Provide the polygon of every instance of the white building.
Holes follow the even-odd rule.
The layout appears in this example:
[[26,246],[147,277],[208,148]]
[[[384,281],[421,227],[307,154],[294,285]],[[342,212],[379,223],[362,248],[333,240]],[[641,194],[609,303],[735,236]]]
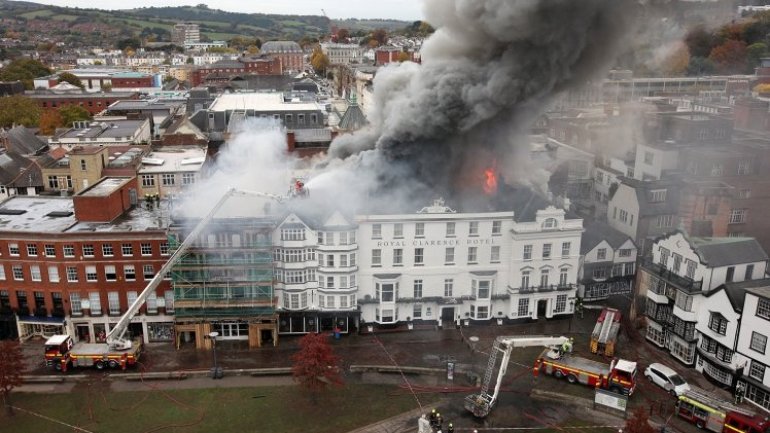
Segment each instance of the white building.
[[151,139],[150,119],[128,120],[121,119],[107,120],[98,122],[76,121],[73,127],[65,132],[49,139],[50,145],[59,145],[71,149],[76,146],[91,145],[100,145],[104,146],[115,145],[149,144]]
[[338,328],[345,333],[360,317],[360,323],[375,326],[394,326],[406,323],[449,324],[459,322],[548,318],[573,313],[577,281],[582,220],[567,218],[563,210],[552,207],[524,212],[518,216],[511,212],[457,213],[439,201],[415,214],[345,216],[336,211],[323,218],[291,212],[277,223],[273,236],[277,308],[281,318],[279,328],[280,333],[301,333]]
[[[663,236],[653,242],[651,256],[642,261],[638,274],[637,285],[640,295],[644,296],[647,329],[646,338],[657,346],[667,349],[674,358],[687,365],[695,365],[700,331],[696,333],[696,328],[703,330],[704,336],[726,342],[730,339],[722,339],[706,331],[710,324],[701,322],[714,319],[709,314],[708,306],[715,301],[707,300],[707,294],[724,283],[737,282],[762,278],[766,274],[768,256],[754,238],[691,238],[679,231]],[[728,321],[733,315],[726,308],[717,312]]]
[[180,193],[185,189],[195,184],[198,179],[200,171],[206,159],[207,152],[205,148],[190,146],[173,147],[169,146],[162,146],[142,158],[142,165],[137,171],[139,183],[139,194],[141,198],[147,195],[159,195],[162,199]]
[[363,50],[359,45],[355,44],[325,43],[321,43],[321,47],[322,51],[328,58],[331,65],[342,65],[354,63],[360,63],[363,59]]
[[770,355],[767,344],[770,333],[770,281],[765,280],[763,285],[758,283],[756,287],[746,288],[740,324],[740,330],[737,342],[737,353],[745,358],[743,373],[738,382],[744,386],[746,399],[765,410],[770,412],[770,372],[767,371],[770,364]]
[[636,271],[637,248],[632,239],[602,222],[595,222],[586,226],[581,240],[580,287],[580,297],[586,301],[594,301],[607,299],[610,295],[627,294],[632,293],[634,278]]
[[358,299],[362,321],[383,325],[419,320],[438,323],[465,320],[487,321],[491,319],[534,319],[572,313],[574,308],[582,219],[566,219],[564,210],[551,207],[537,211],[535,215],[514,216],[514,212],[456,213],[439,202],[415,214],[357,216],[360,253],[358,281],[359,287]]

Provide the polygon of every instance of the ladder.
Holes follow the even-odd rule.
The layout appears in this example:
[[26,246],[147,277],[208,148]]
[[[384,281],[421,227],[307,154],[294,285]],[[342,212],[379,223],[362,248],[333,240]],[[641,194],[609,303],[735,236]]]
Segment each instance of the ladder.
[[607,310],[604,319],[602,323],[601,328],[599,335],[598,342],[601,344],[606,344],[607,340],[609,336],[614,323],[614,318],[616,313],[615,311]]
[[493,344],[492,351],[491,351],[484,377],[480,391],[480,396],[489,397],[488,391],[490,382],[495,370],[496,359],[498,354],[504,350],[501,347],[501,340],[498,338],[496,338]]
[[702,403],[716,409],[728,410],[739,413],[746,416],[751,417],[756,416],[755,412],[746,409],[735,405],[727,401],[712,397],[703,390],[692,386],[691,389],[685,392],[684,396]]

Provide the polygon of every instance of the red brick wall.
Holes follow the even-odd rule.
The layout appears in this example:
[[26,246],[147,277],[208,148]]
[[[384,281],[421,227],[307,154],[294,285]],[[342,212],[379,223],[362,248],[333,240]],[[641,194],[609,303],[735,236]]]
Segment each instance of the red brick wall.
[[152,76],[146,76],[148,77],[132,78],[112,77],[111,81],[113,89],[122,88],[147,87],[152,87],[153,81]]
[[80,106],[87,110],[90,114],[94,115],[104,110],[111,104],[119,100],[124,100],[128,99],[135,100],[139,99],[138,94],[134,94],[129,97],[121,97],[111,96],[109,94],[95,94],[89,97],[69,98],[65,94],[58,98],[36,98],[32,97],[43,110],[55,110],[64,106],[71,105]]
[[131,207],[129,195],[129,189],[139,190],[136,176],[119,189],[106,196],[99,196],[77,195],[73,197],[76,218],[80,221],[95,222],[108,222],[113,220],[122,214]]
[[[122,314],[128,307],[127,292],[132,291],[141,292],[150,281],[143,278],[143,267],[150,264],[156,273],[167,260],[169,255],[160,255],[160,245],[166,243],[165,232],[157,232],[127,233],[112,232],[108,233],[79,233],[53,235],[49,233],[0,233],[0,250],[3,254],[3,259],[0,263],[5,272],[5,284],[3,289],[9,291],[11,307],[15,309],[19,307],[17,291],[26,292],[30,315],[34,314],[35,306],[34,292],[44,293],[45,308],[49,317],[53,311],[52,293],[57,293],[62,295],[64,309],[67,314],[71,313],[70,293],[80,293],[82,299],[88,299],[88,292],[99,292],[103,316],[109,313],[108,292],[118,291]],[[97,281],[86,281],[86,266],[96,266]],[[105,266],[115,266],[117,277],[115,281],[106,281]],[[133,265],[136,273],[135,281],[126,281],[124,268],[128,265]],[[69,282],[67,276],[67,267],[76,268],[78,282]],[[83,257],[83,245],[92,245],[94,249],[93,257]],[[17,256],[10,256],[8,246],[12,243],[17,244],[21,253]],[[128,257],[122,254],[122,244],[131,244],[134,253]],[[156,292],[161,298],[165,290],[170,290],[170,283],[163,281]],[[74,250],[74,257],[64,257],[63,250],[65,245],[73,246]],[[40,281],[32,281],[32,266],[38,266],[40,270]],[[113,245],[113,256],[103,256],[103,244]],[[141,255],[141,244],[150,244],[153,253],[149,255]],[[58,270],[59,282],[51,281],[50,265]],[[30,243],[37,246],[37,256],[27,255],[27,247]],[[23,280],[16,280],[13,271],[14,266],[20,267],[23,274]],[[52,258],[45,255],[45,245],[54,246],[55,254]]]

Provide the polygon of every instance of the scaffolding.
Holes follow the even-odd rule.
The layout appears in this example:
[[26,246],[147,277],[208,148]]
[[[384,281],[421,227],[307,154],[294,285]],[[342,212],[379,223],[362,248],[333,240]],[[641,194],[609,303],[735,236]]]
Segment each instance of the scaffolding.
[[[177,345],[181,344],[184,333],[192,333],[185,336],[188,340],[195,339],[197,348],[209,348],[211,343],[204,337],[223,323],[239,323],[248,328],[248,339],[251,347],[259,347],[268,341],[277,344],[277,325],[276,302],[273,285],[272,221],[254,218],[224,218],[212,220],[207,229],[174,266],[170,274],[174,292]],[[173,250],[178,247],[186,226],[171,226],[169,238],[169,248]]]

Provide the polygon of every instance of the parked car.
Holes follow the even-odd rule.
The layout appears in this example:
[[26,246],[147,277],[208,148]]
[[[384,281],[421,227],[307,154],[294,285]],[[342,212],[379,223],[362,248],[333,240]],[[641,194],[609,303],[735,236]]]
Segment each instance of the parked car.
[[678,397],[691,388],[684,379],[672,369],[660,363],[651,363],[644,372],[645,377],[649,380],[667,391],[672,395]]

